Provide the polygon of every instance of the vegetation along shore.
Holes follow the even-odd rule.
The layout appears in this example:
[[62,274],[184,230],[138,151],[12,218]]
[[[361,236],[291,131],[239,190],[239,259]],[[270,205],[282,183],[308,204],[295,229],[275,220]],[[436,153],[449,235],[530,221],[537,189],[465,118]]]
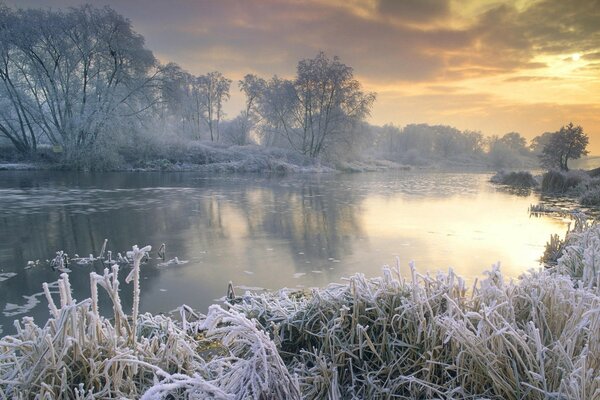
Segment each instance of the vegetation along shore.
[[[411,268],[407,279],[398,267],[384,269],[382,277],[369,279],[360,274],[350,277],[346,282],[308,291],[286,289],[271,293],[247,293],[238,298],[231,289],[224,305],[213,305],[205,316],[184,305],[179,308],[177,316],[139,314],[139,270],[150,247],[134,248],[126,256],[132,267],[126,281],[133,284],[133,308],[130,313],[121,306],[117,264],[100,274],[90,273],[91,298],[76,301],[72,298],[68,274],[63,274],[57,283],[44,286],[51,318],[40,326],[27,317],[16,323],[17,333],[0,339],[0,395],[4,398],[167,398],[219,398],[223,399],[266,398],[445,398],[536,399],[559,398],[588,400],[600,397],[600,272],[596,256],[600,250],[600,227],[580,219],[563,240],[553,240],[547,253],[560,252],[555,263],[539,270],[526,272],[517,281],[504,281],[499,264],[490,268],[485,279],[469,287],[453,272],[424,277]],[[98,303],[102,296],[111,300],[113,312],[109,318],[99,314]]]

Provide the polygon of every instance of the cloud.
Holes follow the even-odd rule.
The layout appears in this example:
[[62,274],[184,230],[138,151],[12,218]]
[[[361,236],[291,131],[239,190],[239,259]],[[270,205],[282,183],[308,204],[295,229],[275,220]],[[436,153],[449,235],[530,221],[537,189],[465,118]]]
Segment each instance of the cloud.
[[553,76],[528,76],[524,75],[522,76],[518,76],[512,77],[505,79],[505,82],[521,82],[542,81],[557,81],[564,80],[564,78]]
[[447,17],[450,15],[450,2],[446,0],[379,0],[377,4],[377,10],[381,15],[409,22],[425,22]]
[[464,90],[464,88],[456,86],[438,85],[430,85],[432,86],[427,86],[427,89],[435,93],[455,93]]
[[600,50],[599,52],[589,53],[582,56],[582,58],[590,60],[600,60]]
[[[106,3],[131,19],[134,25],[147,39],[148,46],[162,55],[180,63],[193,72],[199,73],[214,69],[240,74],[242,68],[264,74],[292,74],[299,59],[314,56],[319,50],[338,55],[359,73],[381,81],[416,82],[427,80],[466,79],[481,75],[500,74],[526,69],[544,68],[545,64],[533,61],[539,52],[599,52],[599,21],[600,0],[576,0],[569,2],[550,0],[535,2],[523,9],[509,3],[503,3],[472,15],[461,15],[461,7],[457,7],[449,0],[379,0],[372,3],[335,0],[284,1],[272,0],[247,0],[242,2],[231,0],[210,1],[104,0],[96,3]],[[56,6],[77,4],[77,0],[20,0],[20,6]]]

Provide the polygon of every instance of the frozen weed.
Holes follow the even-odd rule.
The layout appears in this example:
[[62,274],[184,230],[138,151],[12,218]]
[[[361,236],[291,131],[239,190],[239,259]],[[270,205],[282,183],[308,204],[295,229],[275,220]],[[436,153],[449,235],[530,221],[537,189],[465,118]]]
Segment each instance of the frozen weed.
[[[302,292],[287,290],[236,297],[232,289],[225,307],[212,306],[205,317],[182,305],[180,321],[164,315],[138,314],[139,290],[134,289],[133,319],[124,313],[119,295],[118,266],[90,276],[92,298],[79,302],[72,298],[68,276],[63,274],[58,284],[59,304],[55,300],[47,285],[43,285],[52,317],[40,328],[28,317],[16,323],[17,334],[0,339],[0,398],[37,398],[250,399],[331,399],[354,398],[443,399],[466,398],[508,399],[566,399],[587,400],[600,398],[600,228],[580,220],[563,242],[563,251],[554,268],[527,272],[517,281],[505,282],[498,266],[493,266],[485,279],[469,288],[454,272],[432,276],[418,274],[412,265],[408,280],[397,270],[385,269],[382,277],[371,279],[359,274],[349,278],[348,282]],[[99,286],[113,302],[113,320],[109,320],[98,314]],[[133,260],[132,281],[139,277],[139,264],[148,248],[135,249],[127,256]]]

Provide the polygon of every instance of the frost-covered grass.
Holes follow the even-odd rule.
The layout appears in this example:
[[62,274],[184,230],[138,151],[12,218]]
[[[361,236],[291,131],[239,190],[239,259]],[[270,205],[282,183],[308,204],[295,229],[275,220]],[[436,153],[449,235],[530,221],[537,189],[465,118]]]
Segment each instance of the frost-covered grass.
[[564,172],[560,171],[549,171],[543,175],[542,179],[541,190],[543,193],[558,194],[564,194],[573,197],[578,197],[580,204],[587,207],[596,207],[600,206],[600,177],[596,176],[599,171],[593,170],[588,172],[580,170],[575,171]]
[[[600,227],[581,224],[566,237],[556,267],[525,273],[518,281],[504,281],[498,265],[493,267],[485,279],[471,287],[453,273],[424,276],[411,267],[409,278],[404,278],[397,269],[386,268],[382,277],[369,279],[358,273],[345,283],[301,292],[286,289],[274,292],[231,297],[227,306],[212,305],[205,317],[182,305],[180,319],[145,313],[134,320],[121,308],[116,266],[100,275],[91,273],[92,298],[78,302],[71,298],[67,273],[59,280],[60,304],[55,303],[46,287],[51,317],[44,326],[37,326],[29,317],[17,324],[17,334],[0,339],[0,398],[131,398],[306,399],[379,398],[420,399],[430,398],[545,399],[600,399]],[[98,296],[108,295],[114,303],[113,315],[110,320],[98,314]],[[135,248],[131,255],[135,265],[130,275],[134,282],[144,250]],[[134,298],[132,315],[137,315],[137,303]]]
[[124,157],[134,170],[164,170],[168,171],[197,170],[215,172],[271,172],[280,173],[325,170],[329,169],[317,164],[314,160],[289,150],[272,147],[264,147],[256,145],[236,146],[230,146],[209,142],[172,140],[161,146],[153,146],[143,151],[131,151],[129,156]]
[[585,206],[600,206],[600,187],[595,187],[590,189],[586,190],[580,198],[580,203]]

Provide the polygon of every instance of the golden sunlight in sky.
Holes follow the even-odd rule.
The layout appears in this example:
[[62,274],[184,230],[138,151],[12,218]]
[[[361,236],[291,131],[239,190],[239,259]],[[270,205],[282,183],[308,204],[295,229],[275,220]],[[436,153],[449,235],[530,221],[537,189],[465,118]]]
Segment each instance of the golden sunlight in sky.
[[[303,0],[293,1],[273,0],[221,1],[97,0],[95,6],[109,5],[131,20],[136,30],[145,37],[147,45],[162,62],[175,62],[196,75],[218,70],[235,81],[249,72],[267,78],[275,75],[292,77],[298,60],[315,56],[321,49],[330,55],[338,55],[342,61],[352,67],[366,90],[378,92],[378,96],[369,122],[376,124],[391,123],[400,126],[412,123],[443,124],[481,132],[486,135],[501,135],[515,130],[530,139],[547,131],[555,131],[570,122],[581,125],[589,136],[591,153],[600,154],[600,0]],[[8,0],[7,4],[19,7],[63,7],[84,4],[84,0]],[[242,108],[243,96],[234,89],[225,110],[231,118]]]

